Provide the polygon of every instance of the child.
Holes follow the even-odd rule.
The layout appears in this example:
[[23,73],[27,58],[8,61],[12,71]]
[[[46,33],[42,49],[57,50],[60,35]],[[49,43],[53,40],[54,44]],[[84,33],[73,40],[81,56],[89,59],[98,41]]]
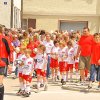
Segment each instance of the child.
[[79,63],[79,56],[76,58],[78,48],[78,44],[75,44],[74,47],[74,55],[75,65],[76,77],[76,82],[78,82],[78,73],[79,65],[78,67]]
[[40,84],[42,79],[43,79],[44,87],[44,91],[46,91],[48,87],[47,86],[46,72],[47,68],[47,57],[45,53],[46,48],[45,47],[45,46],[41,44],[41,45],[38,46],[38,51],[35,58],[37,61],[35,68],[36,68],[37,76],[37,89],[36,93],[38,93],[40,89]]
[[25,97],[29,97],[29,96],[31,93],[30,88],[30,84],[32,80],[32,75],[34,71],[34,62],[33,58],[30,57],[31,51],[30,49],[26,49],[25,52],[26,59],[25,60],[23,64],[23,73],[22,71],[23,76],[24,88],[25,91],[23,95]]
[[88,89],[92,88],[92,82],[96,81],[95,80],[95,73],[97,77],[98,78],[96,78],[99,83],[98,82],[98,87],[100,90],[100,35],[97,33],[95,33],[94,36],[94,41],[92,46],[92,50],[91,61],[90,76],[90,80],[88,88],[90,88]]
[[[20,48],[18,47],[16,47],[13,53],[13,62],[17,62],[16,61],[16,60],[20,51]],[[16,79],[18,76],[18,67],[14,65],[16,64],[14,63],[13,63],[13,67],[15,71],[15,75],[14,75],[13,79]]]
[[51,51],[51,55],[50,64],[52,75],[52,81],[54,81],[55,80],[56,82],[58,70],[58,54],[59,46],[59,42],[58,41],[54,41],[54,45]]
[[68,74],[68,71],[70,71],[70,81],[72,81],[73,70],[74,60],[74,50],[73,45],[71,41],[68,41],[67,44],[68,48],[67,49],[67,65],[66,70]]
[[17,95],[21,95],[23,93],[24,89],[23,81],[22,70],[22,62],[26,59],[25,52],[25,48],[20,48],[20,54],[19,54],[17,59],[15,60],[15,64],[17,68],[18,66],[18,74],[20,86],[19,92],[18,90]]
[[67,63],[65,61],[67,56],[65,44],[62,40],[59,44],[60,50],[59,48],[58,55],[59,65],[60,73],[62,77],[61,81],[62,85],[65,85],[66,83],[66,68],[67,64],[66,66]]

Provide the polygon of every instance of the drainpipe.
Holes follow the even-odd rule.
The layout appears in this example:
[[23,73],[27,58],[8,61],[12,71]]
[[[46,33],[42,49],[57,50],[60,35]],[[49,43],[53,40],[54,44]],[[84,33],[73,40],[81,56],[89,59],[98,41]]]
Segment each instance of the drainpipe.
[[21,0],[21,27],[22,29],[23,21],[23,0]]
[[9,27],[13,28],[13,0],[11,0],[11,13],[10,22],[11,26]]

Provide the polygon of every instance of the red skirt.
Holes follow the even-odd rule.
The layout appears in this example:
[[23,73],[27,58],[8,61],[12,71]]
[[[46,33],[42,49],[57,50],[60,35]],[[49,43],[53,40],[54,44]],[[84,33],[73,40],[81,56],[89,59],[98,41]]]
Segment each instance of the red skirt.
[[39,75],[45,77],[46,77],[46,71],[42,71],[42,69],[37,69],[36,71],[37,75]]
[[73,68],[73,64],[67,64],[66,71],[72,70]]
[[50,67],[53,68],[58,68],[58,60],[56,59],[51,58],[50,61]]
[[66,69],[67,63],[65,62],[59,62],[59,68],[60,72],[62,72],[66,71]]
[[31,83],[32,79],[32,76],[28,75],[24,75],[23,73],[23,79]]

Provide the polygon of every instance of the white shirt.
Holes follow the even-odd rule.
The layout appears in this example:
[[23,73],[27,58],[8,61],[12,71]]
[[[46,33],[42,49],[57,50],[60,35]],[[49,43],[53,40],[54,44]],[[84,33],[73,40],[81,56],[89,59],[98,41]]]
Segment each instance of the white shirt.
[[36,57],[35,58],[37,61],[36,65],[36,69],[43,69],[44,67],[46,68],[43,70],[47,70],[47,58],[46,54],[37,53]]
[[34,66],[34,62],[33,58],[29,57],[31,58],[26,58],[26,60],[24,62],[23,70],[22,74],[27,75],[29,75],[32,70],[33,70]]
[[[67,55],[66,48],[65,46],[62,50],[61,47],[58,51],[58,58],[59,62],[63,61],[67,61],[66,60]],[[62,59],[63,59],[63,60],[62,61]]]
[[59,49],[59,47],[57,47],[53,46],[51,50],[51,54],[52,52],[51,57],[55,59],[57,57]]
[[75,63],[74,58],[74,48],[73,47],[69,48],[71,49],[67,48],[67,59],[66,60],[68,64],[74,64]]
[[[74,47],[74,54],[76,57],[78,49],[78,44],[75,44]],[[79,62],[79,56],[76,60],[75,58],[75,62]]]
[[50,42],[44,41],[43,42],[43,46],[44,44],[46,48],[46,52],[47,54],[52,52],[51,51],[51,50],[54,45],[52,40],[48,41]]
[[17,59],[15,60],[17,64],[18,68],[18,72],[21,73],[22,71],[22,66],[19,65],[26,60],[26,58],[25,54],[19,54]]

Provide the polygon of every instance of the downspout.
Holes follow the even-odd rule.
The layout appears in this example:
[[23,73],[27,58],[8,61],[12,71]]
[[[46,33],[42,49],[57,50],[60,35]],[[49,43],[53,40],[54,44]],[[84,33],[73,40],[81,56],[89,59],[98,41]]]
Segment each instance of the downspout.
[[13,0],[11,0],[11,15],[10,20],[11,26],[9,27],[13,28]]

